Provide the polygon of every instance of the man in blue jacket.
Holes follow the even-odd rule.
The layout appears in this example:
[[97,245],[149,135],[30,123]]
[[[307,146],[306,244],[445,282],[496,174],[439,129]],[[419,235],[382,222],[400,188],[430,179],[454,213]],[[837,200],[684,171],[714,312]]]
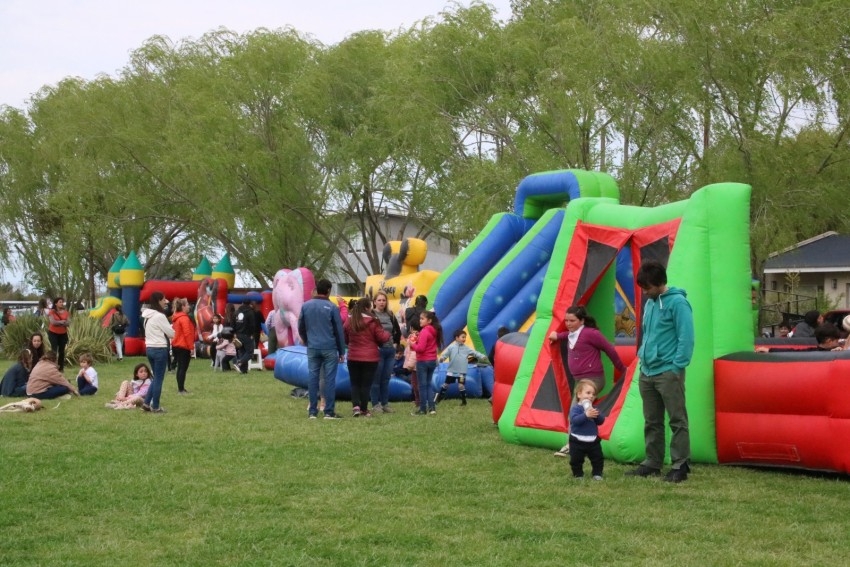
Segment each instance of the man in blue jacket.
[[315,419],[318,413],[318,394],[321,370],[325,374],[324,394],[325,400],[324,419],[341,419],[335,412],[335,393],[338,365],[344,361],[345,348],[344,333],[339,308],[328,299],[333,285],[326,278],[317,281],[315,297],[303,304],[298,322],[299,334],[307,349],[309,377],[308,389],[309,401],[308,418]]
[[642,264],[635,279],[647,299],[643,309],[639,353],[640,365],[639,388],[643,402],[646,457],[636,469],[627,473],[632,476],[646,477],[659,475],[665,456],[665,410],[668,415],[672,435],[670,445],[672,468],[665,477],[665,481],[677,483],[687,480],[689,470],[690,450],[688,419],[685,400],[685,370],[690,362],[694,346],[694,328],[692,310],[684,290],[667,286],[666,268],[658,262],[649,261]]

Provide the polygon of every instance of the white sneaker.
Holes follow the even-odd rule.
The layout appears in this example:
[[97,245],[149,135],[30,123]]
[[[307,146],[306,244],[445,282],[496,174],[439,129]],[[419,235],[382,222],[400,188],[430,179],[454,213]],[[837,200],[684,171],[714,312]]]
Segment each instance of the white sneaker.
[[569,445],[566,445],[554,453],[554,456],[559,457],[569,457]]

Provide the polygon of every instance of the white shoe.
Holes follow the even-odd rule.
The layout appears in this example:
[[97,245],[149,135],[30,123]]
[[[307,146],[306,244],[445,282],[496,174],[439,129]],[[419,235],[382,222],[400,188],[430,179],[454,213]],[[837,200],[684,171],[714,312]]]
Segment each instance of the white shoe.
[[554,456],[559,457],[569,457],[569,445],[566,445],[554,453]]

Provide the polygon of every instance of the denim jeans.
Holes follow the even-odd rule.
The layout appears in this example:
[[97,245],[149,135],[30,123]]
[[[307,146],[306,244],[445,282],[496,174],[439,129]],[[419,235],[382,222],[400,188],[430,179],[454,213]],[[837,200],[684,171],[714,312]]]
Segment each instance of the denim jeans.
[[237,337],[242,344],[242,348],[237,350],[237,356],[235,364],[243,373],[247,373],[249,362],[252,358],[256,347],[252,337],[249,335],[238,334]]
[[380,347],[380,358],[370,393],[371,401],[373,407],[379,404],[386,406],[389,402],[389,383],[395,359],[395,346]]
[[437,365],[436,360],[430,361],[417,361],[416,367],[417,369],[417,377],[419,385],[419,392],[420,398],[419,402],[421,411],[427,411],[429,407],[435,409],[433,382],[433,375]]
[[42,392],[27,396],[40,399],[54,399],[71,392],[66,386],[58,385],[52,385]]
[[308,347],[307,353],[309,376],[308,388],[309,404],[309,415],[316,415],[318,411],[319,385],[320,376],[324,370],[325,381],[323,394],[325,399],[324,414],[329,415],[335,414],[335,399],[336,379],[340,355],[336,349],[315,349]]
[[149,389],[144,399],[144,403],[154,409],[160,408],[160,398],[169,357],[168,347],[147,347],[146,351],[153,375]]

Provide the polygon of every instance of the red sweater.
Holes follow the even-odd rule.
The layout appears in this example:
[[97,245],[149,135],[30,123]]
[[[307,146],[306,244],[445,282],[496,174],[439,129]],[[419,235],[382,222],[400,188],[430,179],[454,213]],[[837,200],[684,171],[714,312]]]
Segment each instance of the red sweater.
[[359,362],[378,362],[380,358],[379,346],[391,340],[391,336],[381,325],[376,319],[368,316],[363,317],[365,325],[359,332],[352,331],[350,317],[345,320],[344,325],[345,340],[348,346],[348,360]]

